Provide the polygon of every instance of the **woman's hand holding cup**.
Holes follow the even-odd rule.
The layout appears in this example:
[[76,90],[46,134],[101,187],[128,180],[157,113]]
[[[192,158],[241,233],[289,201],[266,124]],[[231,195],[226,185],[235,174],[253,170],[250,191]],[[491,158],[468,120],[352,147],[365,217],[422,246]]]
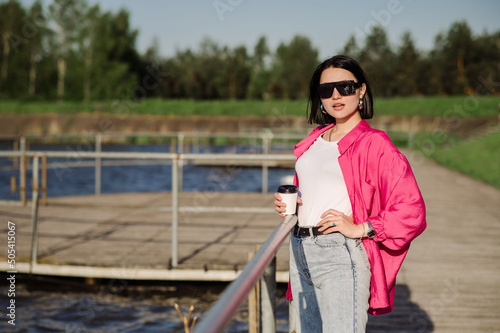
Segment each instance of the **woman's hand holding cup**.
[[275,200],[274,202],[275,206],[275,211],[279,213],[279,216],[283,218],[287,215],[292,215],[296,213],[296,208],[297,204],[301,204],[301,200],[298,194],[298,187],[291,185],[281,185],[276,193],[274,193]]

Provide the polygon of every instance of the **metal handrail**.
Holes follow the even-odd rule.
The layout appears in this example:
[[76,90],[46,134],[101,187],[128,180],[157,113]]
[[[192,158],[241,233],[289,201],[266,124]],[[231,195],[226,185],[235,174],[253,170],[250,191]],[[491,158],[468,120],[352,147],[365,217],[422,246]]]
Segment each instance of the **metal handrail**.
[[31,150],[29,151],[0,151],[0,157],[19,157],[24,155],[26,156],[45,155],[48,157],[72,157],[76,156],[80,158],[88,158],[131,159],[171,159],[194,160],[200,159],[205,160],[239,160],[276,161],[291,161],[296,159],[292,154],[249,154],[243,153],[239,154],[217,153],[169,153],[147,152],[79,152],[57,151],[49,151]]
[[225,290],[221,297],[212,307],[205,316],[195,327],[193,333],[217,333],[222,331],[229,323],[240,305],[262,275],[264,271],[274,257],[279,247],[285,239],[297,221],[296,215],[288,215],[283,220],[276,228],[271,235],[261,247],[236,280],[231,283]]

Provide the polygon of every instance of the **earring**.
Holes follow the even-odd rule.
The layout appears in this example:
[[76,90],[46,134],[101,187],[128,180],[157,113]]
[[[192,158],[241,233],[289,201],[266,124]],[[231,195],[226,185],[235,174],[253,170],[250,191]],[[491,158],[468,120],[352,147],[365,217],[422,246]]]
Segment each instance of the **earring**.
[[320,105],[320,109],[322,113],[326,114],[326,112],[322,103]]
[[359,100],[358,109],[361,110],[363,109],[363,99],[361,99]]

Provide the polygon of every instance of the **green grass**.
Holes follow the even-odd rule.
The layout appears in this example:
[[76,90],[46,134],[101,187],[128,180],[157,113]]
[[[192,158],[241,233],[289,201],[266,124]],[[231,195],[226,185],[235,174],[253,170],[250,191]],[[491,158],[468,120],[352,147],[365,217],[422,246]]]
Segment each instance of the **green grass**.
[[273,116],[280,117],[285,115],[296,116],[304,116],[307,105],[307,100],[272,100],[268,101],[252,100],[219,100],[207,101],[164,99],[146,99],[139,102],[134,102],[130,100],[122,100],[88,103],[66,102],[62,103],[9,101],[0,101],[0,114],[45,114],[54,113],[58,114],[95,113],[117,114],[158,115],[191,116],[196,115],[223,116]]
[[94,111],[96,107],[99,103],[66,102],[61,103],[47,102],[35,102],[13,101],[0,101],[0,114],[37,114],[60,113],[75,113],[90,112]]
[[[307,100],[270,100],[266,101],[256,100],[215,100],[211,101],[160,99],[145,99],[139,102],[135,102],[131,100],[120,100],[88,103],[74,102],[65,102],[61,103],[45,102],[0,101],[0,114],[32,114],[67,113],[71,114],[86,113],[165,115],[185,116],[196,115],[223,116],[268,116],[272,117],[293,116],[306,116]],[[469,96],[453,96],[449,97],[435,96],[423,97],[375,98],[375,115],[408,115],[475,117],[497,115],[500,103],[500,96],[485,96],[481,97]]]
[[406,97],[387,99],[375,99],[374,107],[376,114],[393,115],[410,115],[439,116],[476,117],[497,115],[500,104],[500,96],[483,96],[479,97],[473,96],[452,96],[448,97],[438,96],[428,96],[426,97]]
[[441,164],[449,168],[459,171],[476,179],[481,180],[494,186],[500,189],[500,132],[499,131],[471,139],[461,140],[451,135],[444,137],[442,141],[437,137],[433,138],[431,134],[424,135],[424,134],[419,135],[416,141],[417,146],[425,155],[429,156]]

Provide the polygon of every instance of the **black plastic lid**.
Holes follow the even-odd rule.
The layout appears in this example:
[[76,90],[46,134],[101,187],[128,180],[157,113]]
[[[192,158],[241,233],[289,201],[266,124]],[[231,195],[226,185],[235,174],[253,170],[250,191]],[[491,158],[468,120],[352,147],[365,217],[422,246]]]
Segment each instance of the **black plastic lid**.
[[279,185],[277,192],[280,193],[298,193],[298,187],[294,185],[281,185],[280,187]]

